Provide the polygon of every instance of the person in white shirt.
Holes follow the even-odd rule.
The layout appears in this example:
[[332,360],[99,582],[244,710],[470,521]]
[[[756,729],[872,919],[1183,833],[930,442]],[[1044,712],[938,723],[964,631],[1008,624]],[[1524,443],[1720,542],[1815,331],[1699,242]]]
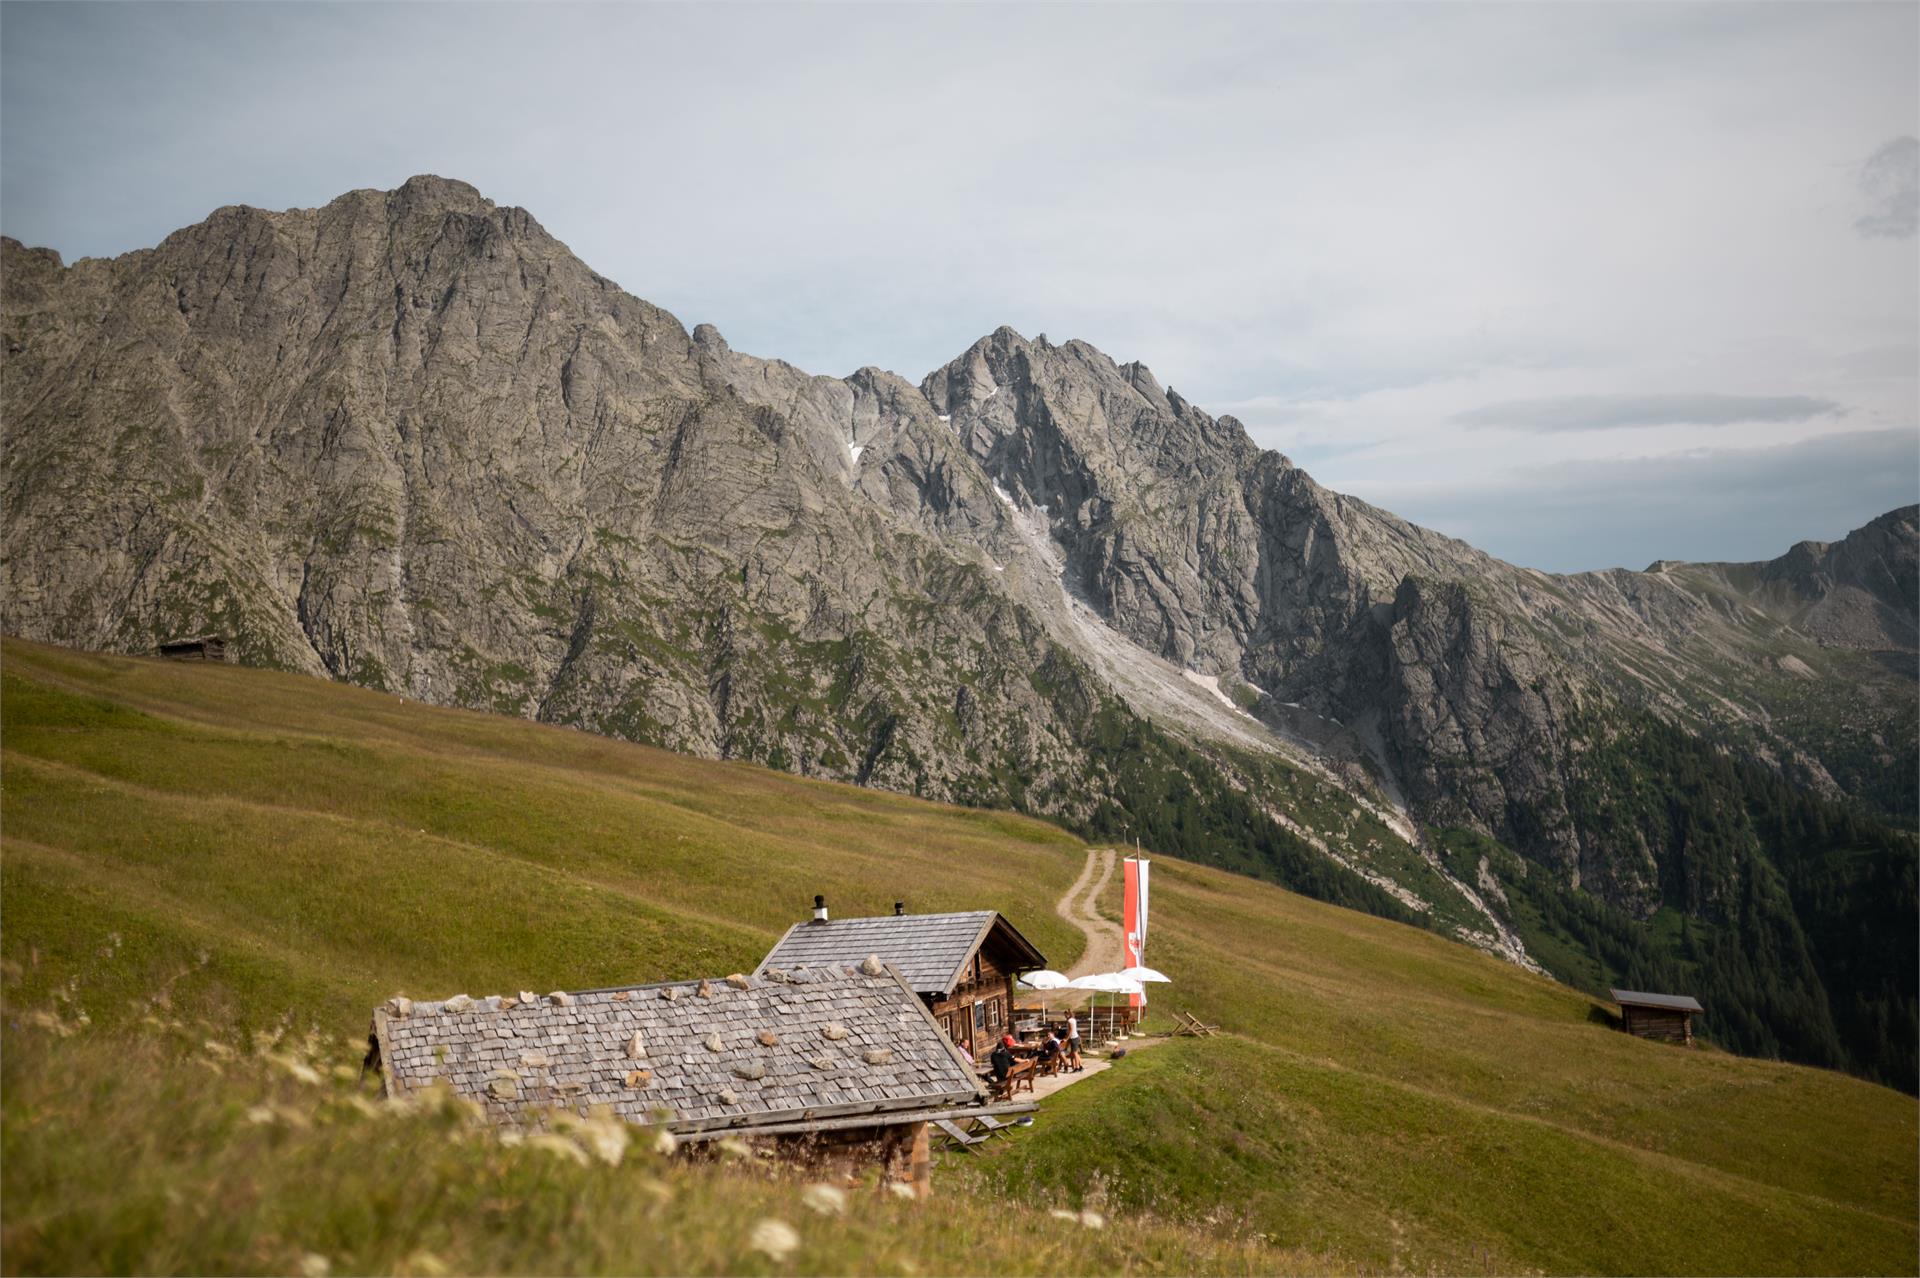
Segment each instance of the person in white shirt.
[[1077,1015],[1070,1011],[1067,1026],[1067,1037],[1066,1046],[1068,1067],[1075,1072],[1082,1070],[1081,1043]]

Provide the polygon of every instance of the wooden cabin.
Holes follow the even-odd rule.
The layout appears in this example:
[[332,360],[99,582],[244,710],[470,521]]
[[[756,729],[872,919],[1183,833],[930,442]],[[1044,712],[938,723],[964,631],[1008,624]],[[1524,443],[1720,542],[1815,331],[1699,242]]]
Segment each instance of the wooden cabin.
[[1016,976],[1047,966],[1043,955],[995,910],[934,914],[908,914],[898,901],[893,915],[830,920],[823,898],[816,897],[813,919],[792,926],[761,963],[757,975],[850,966],[873,956],[897,969],[949,1037],[983,1064],[994,1043],[1012,1028]]
[[227,662],[226,639],[220,635],[210,634],[167,641],[157,645],[157,655],[173,660]]
[[1610,995],[1621,1007],[1626,1031],[1639,1037],[1676,1042],[1689,1046],[1693,1045],[1692,1017],[1705,1011],[1701,1004],[1689,996],[1648,993],[1611,988]]
[[991,1104],[981,1081],[898,972],[872,964],[774,977],[734,977],[577,992],[416,1002],[396,997],[374,1013],[365,1066],[380,1073],[385,1096],[399,1097],[442,1082],[502,1126],[542,1125],[551,1111],[606,1112],[625,1122],[668,1130],[687,1147],[733,1136],[823,1176],[852,1178],[877,1167],[885,1181],[909,1184],[923,1197],[929,1190],[929,1124],[1032,1111],[1032,1102]]

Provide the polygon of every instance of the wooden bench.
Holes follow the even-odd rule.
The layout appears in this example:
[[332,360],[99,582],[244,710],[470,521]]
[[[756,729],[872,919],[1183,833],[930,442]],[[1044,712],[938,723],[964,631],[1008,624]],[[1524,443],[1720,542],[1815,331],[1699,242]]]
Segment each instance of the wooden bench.
[[1016,1061],[1006,1079],[994,1081],[990,1074],[986,1076],[992,1099],[996,1101],[1009,1100],[1018,1090],[1032,1091],[1037,1071],[1035,1061]]
[[1009,1080],[1012,1085],[1012,1092],[1023,1090],[1032,1092],[1037,1074],[1037,1063],[1031,1060],[1017,1062],[1009,1075]]

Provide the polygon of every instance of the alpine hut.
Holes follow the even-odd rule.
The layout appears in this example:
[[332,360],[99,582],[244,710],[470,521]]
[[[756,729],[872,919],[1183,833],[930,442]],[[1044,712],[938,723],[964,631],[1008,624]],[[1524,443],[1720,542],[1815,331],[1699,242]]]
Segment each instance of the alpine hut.
[[879,1165],[885,1178],[928,1192],[928,1123],[1032,1109],[1031,1103],[990,1105],[981,1083],[898,973],[875,961],[853,967],[825,966],[777,978],[744,976],[564,993],[418,1002],[396,997],[374,1013],[366,1064],[380,1073],[384,1094],[397,1097],[440,1082],[481,1107],[490,1120],[507,1126],[539,1121],[543,1110],[608,1111],[621,1120],[670,1131],[683,1143],[733,1136],[770,1145],[776,1155],[832,1169]]
[[1046,967],[1045,957],[996,910],[912,915],[897,901],[893,915],[830,919],[824,899],[816,895],[812,919],[793,925],[761,962],[756,974],[764,976],[856,963],[869,954],[896,968],[952,1042],[965,1046],[977,1060],[983,1060],[995,1041],[1011,1028],[1017,974]]
[[157,645],[156,652],[159,656],[175,660],[223,662],[227,661],[227,645],[224,637],[216,633],[168,640]]
[[1692,997],[1614,989],[1610,989],[1611,996],[1622,1008],[1625,1029],[1629,1033],[1640,1037],[1679,1042],[1689,1046],[1693,1045],[1692,1016],[1704,1012],[1702,1005]]

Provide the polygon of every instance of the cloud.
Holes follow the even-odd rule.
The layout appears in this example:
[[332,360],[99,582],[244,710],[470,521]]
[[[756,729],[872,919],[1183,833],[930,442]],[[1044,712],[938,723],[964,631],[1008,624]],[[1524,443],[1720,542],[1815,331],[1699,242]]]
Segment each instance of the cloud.
[[1912,136],[1901,136],[1884,143],[1862,166],[1857,177],[1858,188],[1867,211],[1855,220],[1854,227],[1861,235],[1874,238],[1910,239],[1920,227],[1920,140]]
[[1629,394],[1583,395],[1507,400],[1452,415],[1451,422],[1471,427],[1512,429],[1539,432],[1589,431],[1652,426],[1688,425],[1721,426],[1745,422],[1794,422],[1843,411],[1842,406],[1830,400],[1805,396],[1755,396],[1698,393],[1690,394]]
[[1877,347],[1848,353],[1837,360],[1837,367],[1845,375],[1866,380],[1901,379],[1910,382],[1920,380],[1920,347],[1909,344]]
[[1677,454],[1559,463],[1521,468],[1488,483],[1468,487],[1450,483],[1397,491],[1386,504],[1404,517],[1467,540],[1508,561],[1562,573],[1617,566],[1638,568],[1658,559],[1753,561],[1777,556],[1802,539],[1835,540],[1879,515],[1920,498],[1920,431],[1903,429],[1836,434],[1765,448],[1699,449]]

